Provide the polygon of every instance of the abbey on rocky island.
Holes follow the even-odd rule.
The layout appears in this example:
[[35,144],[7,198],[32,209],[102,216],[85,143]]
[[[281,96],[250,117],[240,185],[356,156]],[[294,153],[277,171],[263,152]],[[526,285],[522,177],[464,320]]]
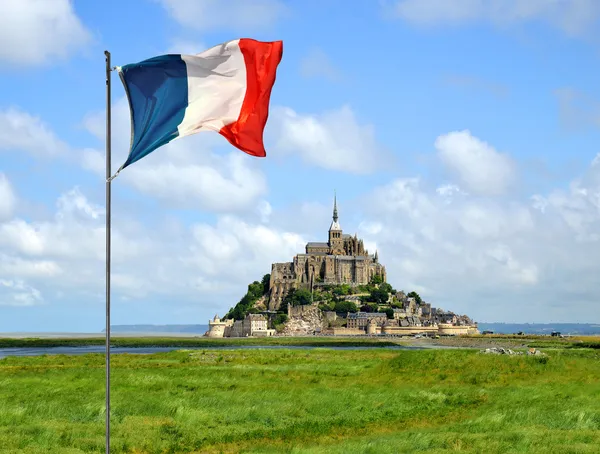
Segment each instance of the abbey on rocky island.
[[378,275],[386,282],[386,268],[379,263],[377,250],[372,256],[364,247],[363,240],[349,234],[344,234],[338,219],[337,200],[334,196],[333,218],[328,234],[328,242],[310,242],[306,244],[305,253],[295,255],[292,262],[278,263],[272,264],[269,287],[269,295],[268,310],[275,310],[279,308],[284,297],[291,288],[305,288],[313,291],[314,286],[347,284],[354,285],[368,284],[374,276]]

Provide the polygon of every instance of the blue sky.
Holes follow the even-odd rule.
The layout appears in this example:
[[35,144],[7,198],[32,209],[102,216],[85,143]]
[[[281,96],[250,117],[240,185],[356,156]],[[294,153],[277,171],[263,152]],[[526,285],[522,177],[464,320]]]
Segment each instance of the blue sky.
[[[113,183],[114,241],[113,323],[202,323],[238,302],[249,282],[270,271],[271,262],[290,260],[306,241],[326,239],[333,194],[337,190],[342,228],[363,237],[371,249],[377,248],[393,285],[408,291],[415,289],[435,306],[468,314],[480,321],[549,322],[598,322],[599,293],[595,281],[600,269],[600,160],[598,156],[600,101],[597,85],[599,46],[597,27],[600,5],[590,2],[424,0],[356,1],[351,8],[343,1],[230,0],[226,11],[214,0],[24,1],[0,4],[0,265],[0,331],[100,331],[104,323],[104,61],[103,50],[110,50],[114,65],[124,65],[165,53],[200,52],[211,46],[240,37],[284,41],[284,53],[271,99],[271,113],[265,133],[267,159],[256,159],[234,149],[218,134],[203,133],[172,143],[125,170]],[[121,82],[113,75],[113,171],[125,160],[129,138],[129,120]]]

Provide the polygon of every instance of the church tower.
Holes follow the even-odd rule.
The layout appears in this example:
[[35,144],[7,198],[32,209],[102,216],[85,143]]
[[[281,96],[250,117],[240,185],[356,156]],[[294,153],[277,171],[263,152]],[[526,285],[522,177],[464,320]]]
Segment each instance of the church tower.
[[344,249],[344,245],[342,235],[342,229],[338,221],[338,216],[336,195],[334,193],[334,199],[333,220],[331,225],[329,229],[329,239],[330,255],[345,255]]

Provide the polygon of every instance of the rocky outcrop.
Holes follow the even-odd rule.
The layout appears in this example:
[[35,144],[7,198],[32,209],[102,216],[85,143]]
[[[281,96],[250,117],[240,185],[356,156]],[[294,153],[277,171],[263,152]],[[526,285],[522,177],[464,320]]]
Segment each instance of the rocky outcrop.
[[254,308],[260,311],[265,311],[267,310],[267,306],[268,296],[264,295],[258,299],[254,304]]
[[305,306],[288,307],[288,320],[280,334],[284,336],[296,336],[313,335],[316,333],[320,333],[327,322],[324,320],[322,312],[317,305],[307,305]]
[[[486,348],[480,352],[484,354],[507,355],[522,355],[525,353],[518,351],[514,351],[510,349],[506,348],[498,347],[494,347],[490,348]],[[526,354],[529,355],[541,356],[545,356],[545,354],[538,350],[534,348],[530,348]]]

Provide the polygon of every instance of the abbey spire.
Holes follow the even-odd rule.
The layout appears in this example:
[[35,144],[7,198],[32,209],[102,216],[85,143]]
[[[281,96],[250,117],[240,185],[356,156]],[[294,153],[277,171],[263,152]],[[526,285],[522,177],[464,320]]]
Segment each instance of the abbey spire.
[[[342,229],[338,221],[337,200],[335,192],[334,193],[334,201],[333,216],[333,220],[329,230],[332,231],[342,231]],[[340,236],[341,238],[341,233]]]
[[336,223],[338,220],[337,203],[336,194],[334,191],[334,204],[333,215],[333,219]]

